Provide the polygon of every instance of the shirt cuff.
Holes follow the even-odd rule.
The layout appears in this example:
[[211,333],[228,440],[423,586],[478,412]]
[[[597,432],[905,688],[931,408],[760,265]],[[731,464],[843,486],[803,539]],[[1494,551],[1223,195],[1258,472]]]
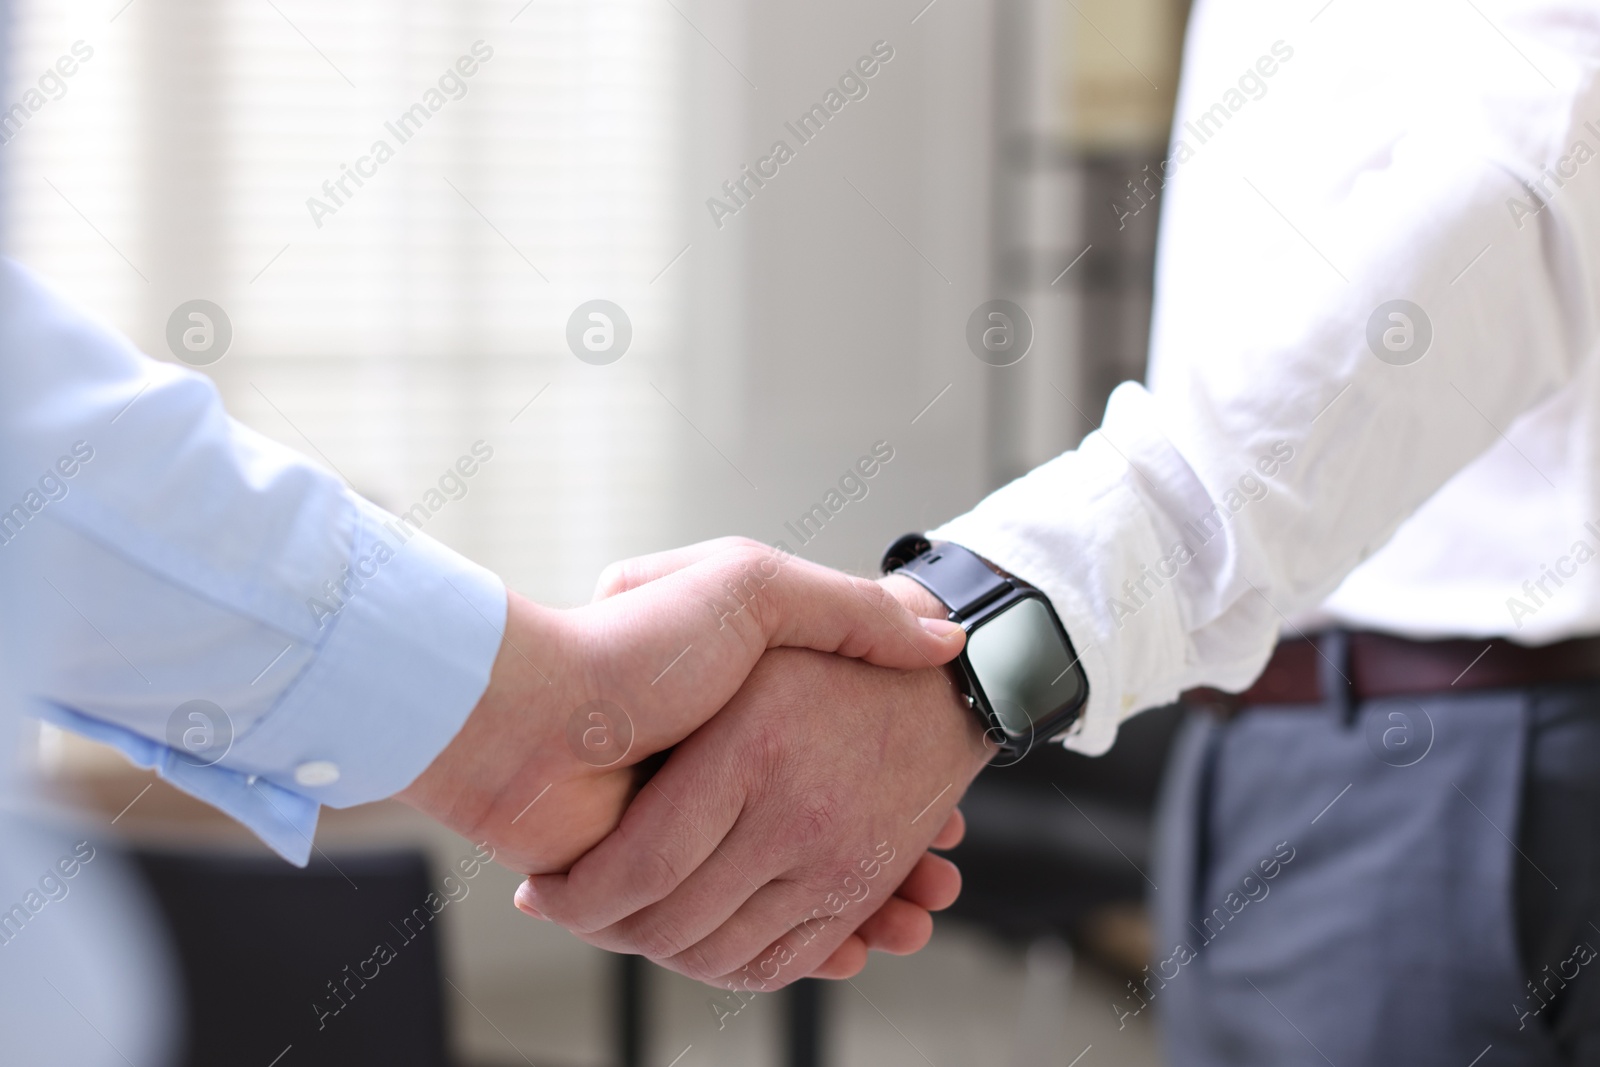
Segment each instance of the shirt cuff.
[[1089,697],[1080,719],[1062,739],[1064,747],[1090,755],[1101,755],[1112,746],[1125,713],[1121,709],[1116,675],[1104,646],[1098,638],[1098,618],[1079,589],[1074,588],[1037,542],[992,513],[971,512],[927,533],[930,540],[955,542],[1041,590],[1048,597],[1069,637],[1089,680]]
[[187,761],[173,749],[126,728],[53,704],[38,707],[38,716],[58,726],[117,749],[136,766],[155,770],[159,777],[187,793],[211,805],[250,828],[265,843],[289,862],[304,867],[310,860],[320,807],[316,801],[270,782],[215,765],[201,767]]
[[324,805],[346,807],[388,797],[408,786],[452,739],[482,695],[501,644],[506,618],[506,591],[494,575],[364,500],[354,497],[360,520],[349,564],[336,586],[307,601],[326,632],[314,658],[271,710],[238,740],[223,763]]
[[410,785],[454,737],[486,689],[506,621],[506,589],[496,576],[363,500],[353,497],[356,519],[349,564],[339,582],[309,598],[306,609],[321,621],[323,636],[311,660],[273,706],[216,761],[203,766],[165,744],[118,725],[53,704],[36,708],[40,717],[118,749],[136,765],[155,769],[163,779],[242,822],[285,859],[302,867],[309,861],[321,806],[347,807],[388,797]]
[[[1140,710],[1171,702],[1185,685],[1191,660],[1179,586],[1185,576],[1155,575],[1161,560],[1170,556],[1182,532],[1164,514],[1200,514],[1208,497],[1183,460],[1161,434],[1141,431],[1162,424],[1149,394],[1137,386],[1121,386],[1112,396],[1105,423],[1120,430],[1115,444],[1101,430],[1089,435],[1078,449],[1061,455],[990,495],[971,511],[928,533],[929,538],[958,543],[1039,588],[1050,599],[1082,662],[1090,684],[1089,700],[1079,724],[1062,740],[1068,748],[1091,755],[1103,754],[1114,743],[1120,723]],[[1227,552],[1228,536],[1201,550],[1207,559]],[[1150,597],[1130,601],[1128,590],[1142,582]]]

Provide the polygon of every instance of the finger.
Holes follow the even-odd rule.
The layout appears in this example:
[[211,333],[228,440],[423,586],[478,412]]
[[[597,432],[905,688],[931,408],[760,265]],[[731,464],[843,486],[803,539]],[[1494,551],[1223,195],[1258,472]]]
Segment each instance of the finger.
[[762,887],[708,936],[675,956],[656,960],[660,965],[696,980],[726,985],[728,979],[765,991],[774,990],[812,972],[836,950],[870,914],[871,903],[836,898],[831,906],[816,906],[825,896],[814,886],[780,878]]
[[737,537],[723,537],[615,562],[604,568],[599,577],[592,601],[599,601],[648,583],[721,552],[740,547],[766,547],[750,539]]
[[[684,881],[700,871],[736,823],[743,803],[741,790],[717,790],[713,782],[692,780],[700,776],[677,772],[696,747],[692,740],[644,787],[627,810],[617,830],[579,859],[565,875],[536,875],[528,880],[520,898],[547,918],[582,935],[600,933],[634,913],[672,895]],[[616,941],[613,935],[606,946],[616,951],[638,951],[633,947]],[[722,863],[706,870],[727,876],[730,864]],[[722,887],[737,894],[739,885]]]
[[[905,954],[920,949],[931,935],[932,922],[928,907],[945,908],[959,895],[960,875],[954,864],[942,857],[924,854],[889,897],[875,896],[893,886],[892,875],[884,871],[885,883],[851,877],[832,892],[820,893],[798,881],[780,878],[766,885],[735,909],[721,909],[732,913],[698,941],[675,956],[657,961],[696,980],[706,981],[760,958],[756,954],[786,941],[792,953],[802,945],[841,943],[859,923],[865,929],[872,916],[883,915],[874,929],[885,950]],[[688,884],[680,893],[656,906],[658,920],[681,936],[694,931],[682,918],[698,904],[700,928],[713,912],[708,903],[715,898],[716,889],[697,900]],[[728,853],[745,856],[737,829],[729,835]],[[813,950],[807,953],[812,962],[826,957]],[[870,947],[881,947],[870,938],[864,938]],[[774,934],[787,930],[784,936],[773,942]]]
[[579,933],[583,941],[607,951],[640,954],[659,963],[672,959],[715,932],[766,885],[774,870],[749,864],[760,861],[745,854],[737,865],[730,857],[735,850],[727,845],[737,831],[737,827],[711,856],[662,899],[644,906],[603,929]]
[[928,853],[924,855],[895,892],[898,897],[927,911],[939,911],[949,907],[959,897],[962,881],[959,868],[948,859]]
[[946,822],[929,847],[940,850],[948,850],[959,844],[964,838],[966,827],[965,819],[959,808],[955,808],[951,812]]
[[518,887],[514,895],[513,904],[520,910],[531,917],[542,920],[546,919],[545,915],[539,911],[534,901],[532,890],[526,878]]
[[[807,561],[786,552],[743,540],[705,555],[633,590],[634,594],[652,593],[671,602],[704,605],[687,617],[673,617],[675,650],[697,631],[702,641],[731,631],[748,640],[750,653],[777,646],[802,647],[867,660],[881,666],[916,669],[943,664],[953,658],[964,644],[964,630],[947,619],[918,617],[880,584]],[[620,596],[600,604],[622,611],[636,606]]]
[[859,927],[852,936],[860,939],[868,949],[897,955],[908,955],[923,949],[931,938],[933,930],[933,918],[927,910],[897,896],[891,898]]
[[853,977],[863,970],[868,960],[868,948],[861,938],[852,934],[834,952],[831,956],[812,973],[810,977],[841,980]]
[[[565,876],[534,876],[524,896],[528,903],[548,918],[613,951],[644,952],[644,947],[625,941],[632,929],[607,930],[630,916],[675,894],[698,916],[708,904],[697,892],[722,892],[727,899],[726,910],[717,917],[718,923],[783,867],[769,839],[762,848],[750,848],[735,862],[724,853],[715,865],[706,862],[721,849],[740,818],[749,792],[743,760],[731,764],[718,736],[701,731],[682,741],[629,805],[615,831],[575,862]],[[644,932],[654,946],[664,945],[681,931],[694,929],[694,937],[672,947],[674,952],[694,942],[715,924],[702,928],[692,918],[671,912],[657,915],[657,926]],[[688,893],[678,891],[691,878],[695,884]]]
[[904,901],[892,901],[845,939],[826,960],[814,969],[808,977],[836,980],[851,978],[860,973],[868,962],[869,950],[883,951],[904,956],[919,951],[931,940],[932,918],[920,909],[906,905]]

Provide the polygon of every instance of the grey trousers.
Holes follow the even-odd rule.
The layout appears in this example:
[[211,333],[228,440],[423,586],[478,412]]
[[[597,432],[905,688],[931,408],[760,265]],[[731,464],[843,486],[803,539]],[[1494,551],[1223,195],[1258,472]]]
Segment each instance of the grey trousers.
[[1114,1011],[1155,1013],[1176,1067],[1443,1065],[1455,1067],[1600,1063],[1600,683],[1377,700],[1248,710],[1225,723],[1198,711],[1187,722],[1170,765],[1160,808],[1152,901],[1157,931],[1155,962]]

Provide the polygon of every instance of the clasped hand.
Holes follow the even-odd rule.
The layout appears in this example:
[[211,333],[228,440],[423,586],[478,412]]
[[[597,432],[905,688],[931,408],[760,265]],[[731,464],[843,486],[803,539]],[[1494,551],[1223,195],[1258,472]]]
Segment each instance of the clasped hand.
[[602,577],[594,603],[562,612],[511,595],[505,636],[488,688],[458,736],[400,797],[473,840],[489,840],[503,863],[531,876],[517,891],[516,905],[606,949],[641,954],[675,971],[718,986],[770,991],[806,975],[844,977],[861,969],[869,948],[908,953],[927,943],[933,911],[949,905],[959,891],[959,873],[928,849],[952,847],[963,831],[955,803],[990,755],[973,715],[941,666],[959,653],[964,636],[934,599],[905,578],[874,582],[845,575],[743,539],[723,539],[613,565]]

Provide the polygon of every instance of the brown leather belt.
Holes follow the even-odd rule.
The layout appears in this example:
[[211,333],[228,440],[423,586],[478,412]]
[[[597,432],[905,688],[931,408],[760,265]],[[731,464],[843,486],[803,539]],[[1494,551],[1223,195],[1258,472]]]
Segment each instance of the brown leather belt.
[[[1522,646],[1503,639],[1418,641],[1372,632],[1349,632],[1344,660],[1336,669],[1349,681],[1351,699],[1358,700],[1436,692],[1510,688],[1552,683],[1600,680],[1600,637],[1577,638],[1539,647]],[[1225,714],[1257,705],[1317,704],[1324,699],[1322,677],[1333,676],[1326,654],[1313,638],[1281,641],[1256,683],[1242,693],[1231,694],[1212,689],[1192,689],[1181,696],[1185,703],[1212,706]]]

